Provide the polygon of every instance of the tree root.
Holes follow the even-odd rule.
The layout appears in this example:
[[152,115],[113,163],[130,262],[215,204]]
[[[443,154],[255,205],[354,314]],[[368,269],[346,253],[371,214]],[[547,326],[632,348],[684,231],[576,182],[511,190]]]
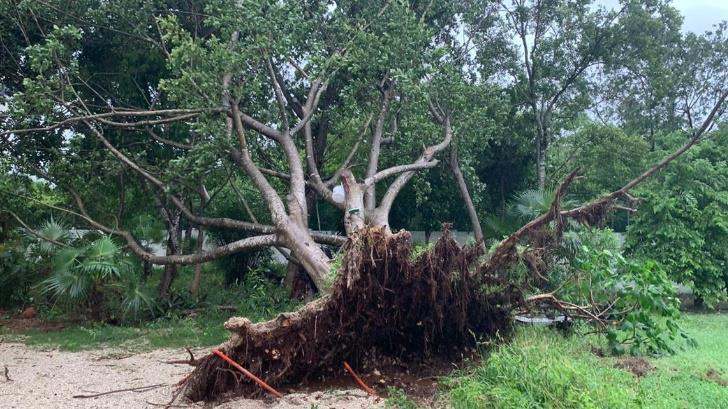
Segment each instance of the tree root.
[[[308,304],[296,312],[281,315],[271,321],[255,324],[244,318],[231,318],[224,326],[233,333],[230,340],[219,349],[273,387],[296,384],[309,378],[339,372],[344,360],[357,366],[370,353],[413,360],[439,354],[451,354],[464,346],[474,345],[475,335],[488,337],[507,332],[511,327],[510,312],[524,300],[518,289],[495,277],[478,277],[477,281],[467,268],[482,254],[481,246],[462,249],[452,238],[447,230],[432,250],[411,262],[411,236],[406,231],[389,236],[383,229],[371,228],[352,235],[347,243],[343,265],[329,294]],[[228,364],[216,357],[205,356],[184,384],[184,396],[193,401],[207,401],[218,400],[229,394],[260,396],[261,390],[253,383],[233,375]]]
[[199,364],[199,360],[194,357],[194,355],[190,349],[190,348],[187,347],[185,348],[188,353],[190,357],[188,360],[174,360],[162,361],[162,363],[169,364],[186,364],[192,366],[196,366]]

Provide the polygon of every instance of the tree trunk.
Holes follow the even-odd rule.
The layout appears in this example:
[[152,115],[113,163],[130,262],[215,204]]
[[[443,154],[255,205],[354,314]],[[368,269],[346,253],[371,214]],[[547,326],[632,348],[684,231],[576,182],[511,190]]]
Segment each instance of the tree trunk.
[[[198,297],[202,271],[202,264],[197,262],[194,266],[194,274],[192,282],[190,288],[190,293],[194,298]],[[197,255],[198,254],[202,253],[204,244],[205,234],[204,228],[200,226],[198,229],[196,248]]]
[[537,119],[536,139],[535,143],[536,147],[536,159],[537,183],[539,191],[544,191],[546,179],[546,158],[547,140],[546,131],[543,119]]
[[192,223],[187,222],[182,239],[181,243],[183,243],[182,246],[183,250],[184,248],[188,249],[184,251],[192,251],[191,238],[192,240],[192,232],[193,228]]
[[538,187],[539,191],[544,191],[545,187],[546,173],[545,153],[545,149],[539,141],[537,144],[537,179]]
[[151,274],[152,270],[152,264],[148,261],[144,260],[143,263],[142,279],[146,282],[147,278],[148,279]]
[[477,213],[459,164],[457,143],[453,141],[450,152],[450,161],[451,169],[466,207],[476,242],[484,242],[484,237]]
[[[202,271],[202,263],[194,263],[194,273],[192,282],[190,288],[190,292],[193,297],[197,297],[199,294],[199,290]],[[200,216],[204,216],[205,209],[211,199],[204,184],[201,184],[198,191],[200,198]],[[203,226],[198,226],[197,230],[196,251],[197,254],[202,254],[204,249],[205,231]],[[188,230],[187,235],[189,240],[191,241],[192,229],[192,224],[188,222]]]
[[[180,223],[181,215],[178,210],[169,222],[168,226],[169,228],[167,244],[166,255],[174,255],[179,254],[179,243],[182,232],[181,233]],[[170,291],[173,282],[177,275],[177,264],[166,264],[158,289],[158,294],[161,299],[165,300],[169,299]]]
[[163,274],[159,284],[158,293],[160,299],[165,300],[169,299],[171,286],[177,274],[177,265],[173,264],[166,264],[164,268]]
[[364,197],[365,193],[360,184],[357,183],[351,171],[347,169],[342,174],[342,181],[346,195],[346,203],[344,219],[344,224],[345,230],[348,235],[363,228],[366,224],[365,217]]
[[315,286],[309,275],[302,268],[298,263],[290,259],[287,266],[287,272],[284,282],[285,286],[289,291],[290,297],[301,300],[306,300],[310,299],[314,296],[316,291]]
[[316,244],[307,230],[302,228],[293,222],[283,232],[283,239],[285,246],[291,250],[291,254],[301,265],[314,283],[317,289],[322,290],[326,288],[329,284],[326,279],[329,269],[330,260],[317,243]]

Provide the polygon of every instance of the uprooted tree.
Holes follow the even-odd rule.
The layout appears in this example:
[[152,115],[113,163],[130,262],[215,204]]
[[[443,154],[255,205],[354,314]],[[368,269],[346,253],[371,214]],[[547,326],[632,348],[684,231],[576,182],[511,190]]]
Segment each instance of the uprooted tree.
[[[359,362],[370,353],[401,356],[451,352],[456,348],[508,329],[510,312],[530,302],[508,278],[509,267],[522,258],[536,274],[558,242],[566,219],[597,225],[612,210],[634,201],[630,191],[703,139],[722,112],[728,93],[722,84],[707,94],[712,100],[700,125],[690,129],[685,145],[616,191],[573,209],[561,209],[561,198],[577,176],[574,171],[561,183],[550,211],[527,223],[486,254],[481,243],[462,249],[446,233],[433,249],[412,262],[409,233],[393,233],[388,219],[396,197],[418,172],[435,167],[463,128],[457,122],[466,106],[452,92],[454,85],[479,82],[472,74],[470,39],[462,40],[463,13],[486,13],[474,20],[471,36],[492,33],[483,25],[507,13],[489,4],[446,2],[342,2],[333,7],[327,2],[207,2],[202,21],[181,19],[171,8],[132,10],[126,19],[107,21],[103,12],[53,28],[36,23],[41,40],[24,51],[25,80],[11,91],[0,137],[17,170],[45,179],[66,192],[76,208],[55,207],[94,229],[123,238],[129,249],[148,262],[161,265],[197,264],[249,249],[279,247],[290,250],[290,263],[301,266],[324,296],[298,311],[261,324],[235,317],[225,325],[234,335],[222,348],[225,353],[273,385],[291,383],[338,368],[343,360]],[[136,92],[114,93],[132,88],[94,78],[102,62],[90,50],[123,41],[93,34],[124,31],[124,38],[162,61],[149,82],[135,83]],[[193,400],[214,399],[224,392],[254,392],[252,385],[236,377],[221,360],[208,355],[185,382],[185,395]],[[140,206],[155,206],[168,228],[168,255],[160,256],[149,252],[132,229],[125,226],[126,195],[130,190]],[[246,214],[236,218],[205,216],[205,209],[220,191],[241,182],[260,197],[267,211],[261,216],[245,206]],[[182,220],[201,229],[220,228],[242,231],[248,236],[207,251],[200,245],[185,255],[177,242]],[[311,230],[312,197],[319,197],[341,211],[346,237]],[[450,165],[476,231],[480,231],[477,215],[459,165],[458,150],[450,150]],[[328,282],[331,261],[319,244],[343,245],[346,256],[333,284]],[[89,192],[111,190],[118,200],[90,201]],[[575,61],[578,66],[565,74],[581,76],[591,63]],[[140,23],[122,30],[112,25],[133,17]],[[175,270],[169,267],[162,282],[167,289]],[[109,184],[121,175],[118,192]],[[341,182],[344,200],[333,189]],[[517,246],[530,242],[525,252]]]

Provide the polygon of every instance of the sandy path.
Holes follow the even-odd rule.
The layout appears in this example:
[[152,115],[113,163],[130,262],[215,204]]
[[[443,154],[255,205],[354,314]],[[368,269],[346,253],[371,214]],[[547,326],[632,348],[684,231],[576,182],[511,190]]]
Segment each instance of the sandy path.
[[[49,408],[158,408],[169,402],[172,395],[172,385],[184,377],[192,369],[187,365],[166,364],[162,361],[186,359],[186,352],[181,350],[158,350],[153,352],[133,354],[115,350],[107,350],[80,352],[65,352],[31,348],[19,343],[0,343],[0,408],[34,409]],[[337,391],[287,395],[282,401],[270,403],[260,401],[241,399],[225,403],[215,408],[282,409],[286,408],[355,409],[383,407],[383,402],[373,400],[357,389]],[[84,399],[73,398],[73,395],[86,395],[120,389],[144,386],[164,383],[165,386],[142,392],[124,392]],[[8,382],[3,375],[3,366],[7,367],[12,381]],[[205,354],[204,350],[194,351],[196,356]]]

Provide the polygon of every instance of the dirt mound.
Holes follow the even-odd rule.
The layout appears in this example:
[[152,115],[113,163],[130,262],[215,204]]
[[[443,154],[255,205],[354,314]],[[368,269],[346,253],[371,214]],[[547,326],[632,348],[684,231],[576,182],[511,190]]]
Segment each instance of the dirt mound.
[[[474,276],[469,268],[481,254],[481,246],[462,248],[455,242],[447,230],[433,248],[412,262],[411,257],[411,236],[406,232],[389,235],[378,229],[369,229],[350,237],[345,247],[346,255],[341,269],[329,295],[308,304],[297,312],[282,315],[268,322],[254,324],[244,318],[232,318],[224,326],[234,334],[221,348],[223,352],[273,386],[293,385],[312,378],[339,372],[344,360],[357,367],[369,356],[386,356],[414,362],[436,355],[447,356],[474,344],[477,337],[489,337],[510,331],[511,326],[510,313],[522,299],[521,291],[498,277],[487,275]],[[262,393],[257,386],[230,369],[229,365],[215,356],[206,356],[184,384],[184,396],[194,401],[219,399],[230,394],[257,396]]]
[[616,368],[627,370],[633,373],[636,377],[641,377],[654,370],[654,366],[645,359],[640,357],[625,357],[617,359],[617,360],[614,366]]
[[712,368],[710,368],[706,373],[706,378],[722,386],[724,386],[728,387],[728,381],[724,380],[720,372]]

